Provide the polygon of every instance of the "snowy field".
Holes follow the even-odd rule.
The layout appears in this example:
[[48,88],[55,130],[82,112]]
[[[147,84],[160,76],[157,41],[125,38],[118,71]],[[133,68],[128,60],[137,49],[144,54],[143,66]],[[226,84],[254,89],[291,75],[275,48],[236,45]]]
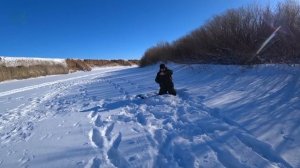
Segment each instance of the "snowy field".
[[181,167],[224,167],[233,168],[264,167],[300,168],[300,66],[295,67],[283,65],[264,65],[251,68],[234,66],[198,65],[183,65],[171,64],[171,68],[174,72],[174,82],[179,96],[153,96],[146,99],[135,98],[137,94],[152,94],[158,91],[158,86],[154,80],[159,65],[144,68],[130,67],[117,67],[96,69],[90,72],[78,72],[70,74],[43,77],[32,79],[8,81],[0,83],[0,167],[47,167],[51,168],[66,167],[168,167],[172,168]]

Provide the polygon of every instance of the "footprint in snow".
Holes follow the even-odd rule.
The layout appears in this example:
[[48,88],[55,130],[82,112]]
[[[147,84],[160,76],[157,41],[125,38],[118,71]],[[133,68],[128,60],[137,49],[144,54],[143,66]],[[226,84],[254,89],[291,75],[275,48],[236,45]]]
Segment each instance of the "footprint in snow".
[[287,141],[291,141],[294,142],[294,138],[292,138],[286,135],[284,135],[283,138],[284,139]]
[[77,122],[73,124],[73,127],[81,127],[81,126],[80,122]]
[[97,114],[97,112],[96,112],[92,111],[94,112],[89,113],[87,117],[90,119],[93,119]]
[[97,157],[93,158],[90,162],[92,163],[90,163],[91,167],[90,165],[91,168],[96,168],[100,167],[101,163],[101,160],[98,158]]
[[105,132],[105,135],[108,140],[111,140],[111,134],[114,128],[115,123],[112,123],[112,124],[108,126]]
[[47,134],[41,137],[40,140],[44,140],[44,139],[52,137],[52,134],[47,133]]
[[131,128],[132,132],[139,133],[140,131],[136,128],[132,128],[132,130]]
[[137,159],[137,157],[135,156],[133,156],[128,159],[130,162],[131,162]]
[[82,107],[86,107],[90,105],[90,103],[84,103]]
[[8,151],[7,156],[10,156],[15,154],[16,152],[17,151],[9,150],[9,153]]
[[80,161],[75,164],[78,166],[83,167],[85,163],[85,161]]
[[100,106],[96,106],[88,109],[82,110],[79,112],[91,112],[89,111],[94,112],[99,112],[100,111],[102,107]]
[[115,139],[114,139],[112,144],[107,153],[108,157],[111,162],[116,167],[131,167],[128,162],[121,154],[120,156],[119,150],[119,146],[122,141],[122,135],[120,131],[118,135]]
[[95,147],[102,148],[104,144],[104,140],[101,134],[98,129],[95,128],[91,130],[89,134],[91,144]]
[[101,116],[99,115],[97,115],[96,120],[95,118],[94,124],[96,127],[100,127],[104,126],[104,124],[102,120],[101,121]]
[[30,158],[24,156],[17,161],[19,161],[21,165],[23,165],[31,160],[30,159]]
[[23,155],[18,161],[18,163],[19,161],[21,165],[23,165],[32,160],[35,158],[35,155],[30,155],[28,154],[28,150],[24,150]]

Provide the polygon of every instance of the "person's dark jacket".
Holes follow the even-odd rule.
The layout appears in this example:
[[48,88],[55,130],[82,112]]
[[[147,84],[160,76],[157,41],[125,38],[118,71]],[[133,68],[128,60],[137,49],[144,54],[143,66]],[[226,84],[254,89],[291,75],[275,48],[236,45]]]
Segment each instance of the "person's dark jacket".
[[[172,77],[173,71],[166,68],[167,69],[163,72],[159,71],[156,76],[155,81],[161,86],[159,87],[164,87],[169,88],[170,86],[170,88],[174,87],[172,80]],[[164,74],[161,74],[162,73]]]

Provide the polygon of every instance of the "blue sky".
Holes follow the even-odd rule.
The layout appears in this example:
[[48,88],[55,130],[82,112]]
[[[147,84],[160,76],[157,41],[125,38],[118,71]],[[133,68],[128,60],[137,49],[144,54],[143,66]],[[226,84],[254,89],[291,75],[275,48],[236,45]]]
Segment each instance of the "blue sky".
[[255,2],[262,5],[269,4],[273,5],[275,2],[271,0],[262,0],[258,1],[250,0],[210,0],[206,1],[198,0],[0,0],[0,56],[7,56],[47,57],[60,58],[104,59],[138,59],[142,56],[146,49],[153,46],[159,42],[165,41],[170,42],[179,38],[199,27],[212,17],[223,12],[228,9],[235,8]]

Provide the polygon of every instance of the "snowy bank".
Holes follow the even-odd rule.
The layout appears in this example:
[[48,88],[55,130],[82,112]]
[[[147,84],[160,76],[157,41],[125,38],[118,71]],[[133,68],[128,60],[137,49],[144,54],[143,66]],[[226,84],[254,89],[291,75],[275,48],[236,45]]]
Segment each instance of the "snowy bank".
[[96,67],[102,67],[123,66],[136,66],[139,62],[136,60],[91,60],[87,59],[83,60],[79,59],[65,59],[43,58],[17,57],[6,57],[0,56],[0,82],[2,81],[16,79],[25,79],[35,77],[50,75],[63,74],[70,73],[78,71],[90,71]]
[[8,57],[0,56],[0,66],[10,67],[25,66],[27,67],[37,65],[60,65],[67,66],[65,60],[65,59],[46,58],[42,58],[24,57]]
[[78,72],[71,74],[19,81],[12,81],[0,84],[0,135],[1,141],[0,166],[7,167],[182,167],[300,167],[300,161],[298,157],[300,150],[300,71],[299,66],[276,65],[263,65],[251,67],[235,66],[201,65],[186,65],[170,64],[170,68],[174,71],[174,82],[179,96],[153,96],[146,99],[140,99],[135,96],[142,93],[151,95],[157,91],[158,87],[154,80],[159,65],[142,68],[126,68],[122,67],[99,69],[89,72]]

